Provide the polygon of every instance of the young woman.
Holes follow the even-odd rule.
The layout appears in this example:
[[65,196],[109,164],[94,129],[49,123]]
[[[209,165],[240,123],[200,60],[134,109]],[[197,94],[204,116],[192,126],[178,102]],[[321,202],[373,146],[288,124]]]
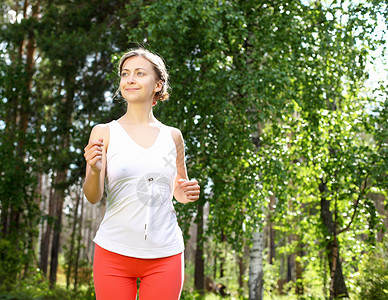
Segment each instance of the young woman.
[[183,284],[183,253],[184,247],[182,233],[178,225],[172,201],[173,195],[178,202],[186,203],[198,200],[200,189],[197,181],[188,179],[185,162],[184,143],[180,130],[164,125],[153,116],[152,106],[168,98],[168,75],[162,58],[144,49],[132,49],[121,58],[119,65],[120,83],[120,91],[127,103],[127,111],[122,117],[107,124],[98,125],[93,128],[84,155],[87,162],[86,173],[83,189],[88,201],[95,205],[103,196],[105,179],[107,186],[107,207],[106,212],[94,239],[95,245],[93,272],[97,300],[106,300],[137,299],[137,279],[140,278],[139,300],[174,300],[179,299]]

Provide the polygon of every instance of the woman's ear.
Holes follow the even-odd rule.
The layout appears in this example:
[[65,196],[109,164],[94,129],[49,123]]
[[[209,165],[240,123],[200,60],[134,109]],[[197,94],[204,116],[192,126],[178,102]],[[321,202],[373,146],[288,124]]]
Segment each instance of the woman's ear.
[[162,90],[163,86],[163,82],[161,80],[159,81],[158,82],[156,88],[154,90],[155,93],[160,92]]

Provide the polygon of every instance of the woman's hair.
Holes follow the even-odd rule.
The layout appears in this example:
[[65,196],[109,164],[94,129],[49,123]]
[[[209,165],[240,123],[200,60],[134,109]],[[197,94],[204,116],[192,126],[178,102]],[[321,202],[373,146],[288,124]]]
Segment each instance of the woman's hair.
[[148,60],[153,66],[153,68],[157,76],[157,80],[162,82],[162,89],[155,94],[154,100],[154,104],[156,104],[156,101],[163,101],[169,99],[169,94],[168,90],[170,89],[168,78],[169,78],[165,64],[161,57],[143,48],[135,48],[131,49],[122,56],[119,63],[119,76],[121,76],[122,68],[124,63],[128,58],[135,57],[142,57]]

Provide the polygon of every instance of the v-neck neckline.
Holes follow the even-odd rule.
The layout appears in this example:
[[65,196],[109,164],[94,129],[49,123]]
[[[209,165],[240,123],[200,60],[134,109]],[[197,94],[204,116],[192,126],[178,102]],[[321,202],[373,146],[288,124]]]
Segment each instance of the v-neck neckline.
[[118,120],[115,120],[115,121],[118,125],[124,132],[128,137],[130,141],[134,144],[139,148],[143,150],[149,150],[153,148],[155,146],[159,139],[161,135],[162,128],[162,124],[159,122],[157,123],[159,128],[159,130],[158,134],[153,143],[150,147],[145,148],[145,147],[139,145],[131,136]]

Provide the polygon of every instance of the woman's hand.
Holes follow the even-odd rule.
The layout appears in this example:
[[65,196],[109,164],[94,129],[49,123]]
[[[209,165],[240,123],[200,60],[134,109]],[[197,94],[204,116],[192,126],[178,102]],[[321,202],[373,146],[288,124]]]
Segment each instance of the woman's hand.
[[100,138],[96,141],[90,141],[86,147],[84,149],[84,156],[87,162],[90,166],[92,172],[96,172],[97,173],[101,172],[102,168],[102,154],[103,140],[104,139]]
[[177,185],[178,184],[176,188],[182,191],[189,203],[190,202],[194,202],[198,200],[199,198],[200,191],[200,187],[197,180],[187,180],[182,178],[177,181]]
[[84,156],[87,163],[86,168],[85,179],[83,185],[83,190],[86,197],[90,203],[94,204],[98,202],[102,199],[104,192],[104,186],[106,162],[106,154],[107,148],[109,144],[109,129],[108,125],[104,124],[100,124],[93,127],[90,135],[88,144],[84,149]]

